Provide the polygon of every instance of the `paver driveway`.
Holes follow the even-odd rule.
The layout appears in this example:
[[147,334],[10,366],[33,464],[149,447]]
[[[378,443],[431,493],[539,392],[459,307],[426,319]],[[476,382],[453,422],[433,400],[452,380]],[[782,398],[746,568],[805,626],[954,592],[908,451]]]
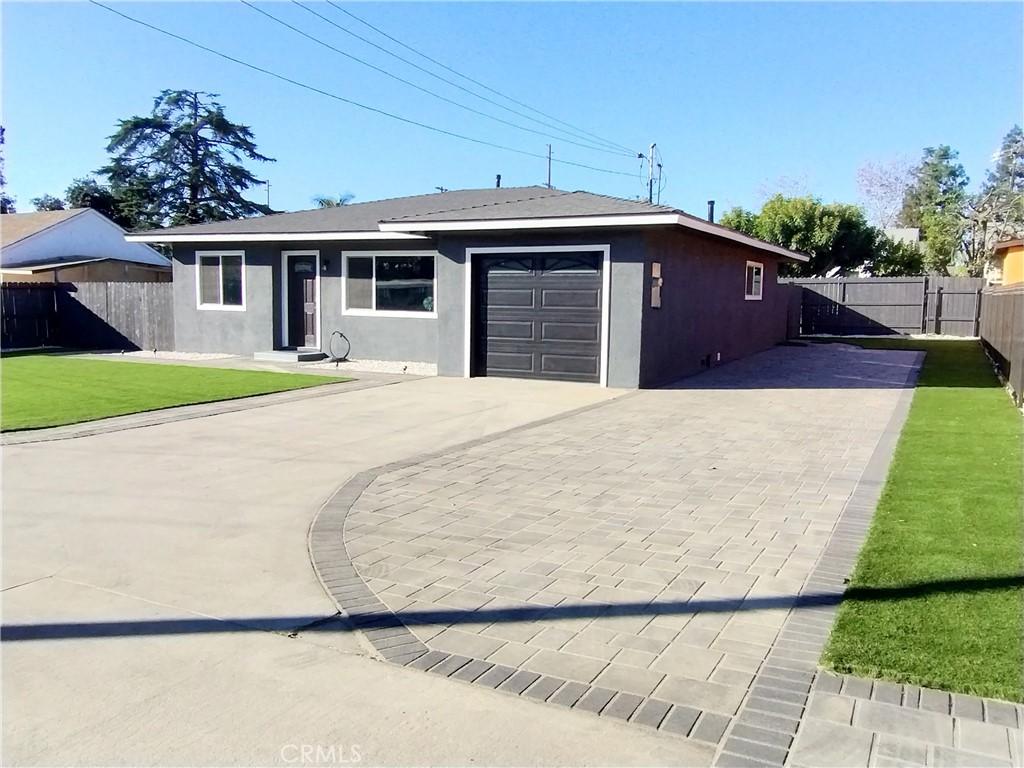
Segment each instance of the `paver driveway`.
[[[838,345],[777,349],[686,381],[680,388],[643,392],[564,418],[384,471],[349,506],[344,529],[345,552],[328,553],[322,566],[330,579],[332,561],[343,572],[346,556],[376,597],[434,653],[410,664],[426,667],[444,660],[444,673],[498,687],[506,679],[511,692],[613,714],[712,743],[720,741],[835,527],[917,366],[916,353],[871,352]],[[379,631],[382,646],[417,651],[392,631],[397,622]],[[340,603],[359,590],[342,586]],[[355,610],[380,611],[362,599]]]

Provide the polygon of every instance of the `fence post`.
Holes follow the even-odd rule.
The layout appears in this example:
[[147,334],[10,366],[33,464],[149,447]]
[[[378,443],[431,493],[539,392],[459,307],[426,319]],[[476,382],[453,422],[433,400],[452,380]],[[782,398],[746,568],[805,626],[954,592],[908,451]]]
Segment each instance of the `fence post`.
[[937,335],[941,334],[941,323],[942,305],[943,287],[937,286],[935,293],[935,312],[933,332]]
[[973,335],[976,337],[980,337],[980,322],[983,297],[983,288],[977,288],[975,297],[974,330]]
[[921,320],[920,325],[921,333],[927,333],[928,304],[928,290],[929,280],[927,276],[922,278],[921,316]]

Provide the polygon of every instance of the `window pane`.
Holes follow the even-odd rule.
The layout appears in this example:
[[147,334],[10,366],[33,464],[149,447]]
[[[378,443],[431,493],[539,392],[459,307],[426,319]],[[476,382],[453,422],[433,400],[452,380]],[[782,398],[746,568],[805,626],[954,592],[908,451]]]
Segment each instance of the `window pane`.
[[542,258],[542,271],[547,272],[574,272],[591,273],[599,271],[600,265],[600,256],[595,254],[571,254],[564,256],[550,256]]
[[532,257],[524,257],[520,258],[515,258],[495,259],[483,262],[488,272],[495,273],[530,273],[533,269],[533,261]]
[[429,312],[434,310],[433,282],[434,274],[434,257],[415,257],[376,257],[376,309],[383,310],[420,311]]
[[350,257],[347,261],[346,298],[347,308],[360,309],[372,309],[372,291],[373,257]]
[[242,279],[242,256],[221,256],[222,276],[222,288],[223,304],[230,306],[241,306],[243,302]]
[[746,268],[745,293],[746,297],[761,297],[761,292],[762,276],[763,268],[759,265],[748,264]]
[[200,304],[220,304],[221,297],[220,272],[220,256],[201,256],[199,262]]

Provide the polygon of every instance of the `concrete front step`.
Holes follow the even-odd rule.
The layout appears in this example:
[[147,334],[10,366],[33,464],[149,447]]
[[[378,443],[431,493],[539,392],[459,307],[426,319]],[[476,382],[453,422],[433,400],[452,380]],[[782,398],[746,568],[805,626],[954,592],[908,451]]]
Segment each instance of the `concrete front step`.
[[253,353],[253,359],[259,361],[278,362],[293,363],[318,361],[328,358],[326,354],[317,349],[304,348],[292,349],[273,350]]

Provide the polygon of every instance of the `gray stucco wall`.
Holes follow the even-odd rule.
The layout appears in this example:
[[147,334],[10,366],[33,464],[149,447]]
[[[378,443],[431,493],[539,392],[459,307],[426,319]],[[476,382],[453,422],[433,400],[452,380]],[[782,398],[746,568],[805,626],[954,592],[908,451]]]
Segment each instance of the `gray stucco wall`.
[[[768,348],[786,339],[788,287],[777,284],[778,258],[756,249],[685,231],[659,231],[646,235],[647,256],[643,294],[643,344],[640,359],[640,385],[645,387],[661,385],[703,371],[702,360],[710,354],[712,367]],[[763,296],[761,301],[749,301],[744,298],[746,264],[748,260],[763,263]],[[650,307],[651,264],[660,260],[663,282],[661,309]]]
[[[195,244],[175,245],[173,252],[173,281],[175,346],[178,351],[199,352],[223,352],[239,354],[250,354],[255,351],[272,349],[275,341],[275,318],[278,308],[274,292],[274,275],[280,251],[269,247],[250,244]],[[241,311],[198,309],[196,279],[196,251],[238,251],[245,250],[245,309]]]
[[[436,363],[438,318],[421,318],[357,316],[343,314],[341,300],[342,251],[394,251],[411,250],[436,252],[433,242],[425,240],[397,243],[337,242],[240,243],[231,245],[201,244],[176,245],[174,251],[175,340],[178,351],[225,352],[246,355],[283,346],[281,315],[281,259],[283,251],[320,251],[320,281],[321,348],[329,354],[332,331],[341,331],[351,342],[351,358]],[[197,251],[223,251],[244,250],[246,266],[246,310],[198,310],[196,296],[195,255]],[[441,285],[442,259],[438,260],[438,296],[449,295]]]
[[[244,243],[227,246],[196,244],[179,245],[174,248],[175,318],[176,347],[182,351],[225,352],[246,355],[282,346],[281,303],[281,251],[317,250],[320,254],[321,349],[329,353],[331,332],[339,329],[351,342],[351,358],[436,363],[440,375],[463,376],[465,369],[465,252],[470,247],[571,245],[594,246],[609,244],[611,256],[608,383],[611,387],[634,388],[640,384],[641,327],[645,281],[645,243],[642,233],[593,230],[586,232],[447,237],[437,241]],[[437,251],[436,318],[404,318],[347,315],[342,312],[342,251]],[[195,278],[195,252],[203,250],[244,250],[246,255],[246,311],[198,310],[196,301]]]

